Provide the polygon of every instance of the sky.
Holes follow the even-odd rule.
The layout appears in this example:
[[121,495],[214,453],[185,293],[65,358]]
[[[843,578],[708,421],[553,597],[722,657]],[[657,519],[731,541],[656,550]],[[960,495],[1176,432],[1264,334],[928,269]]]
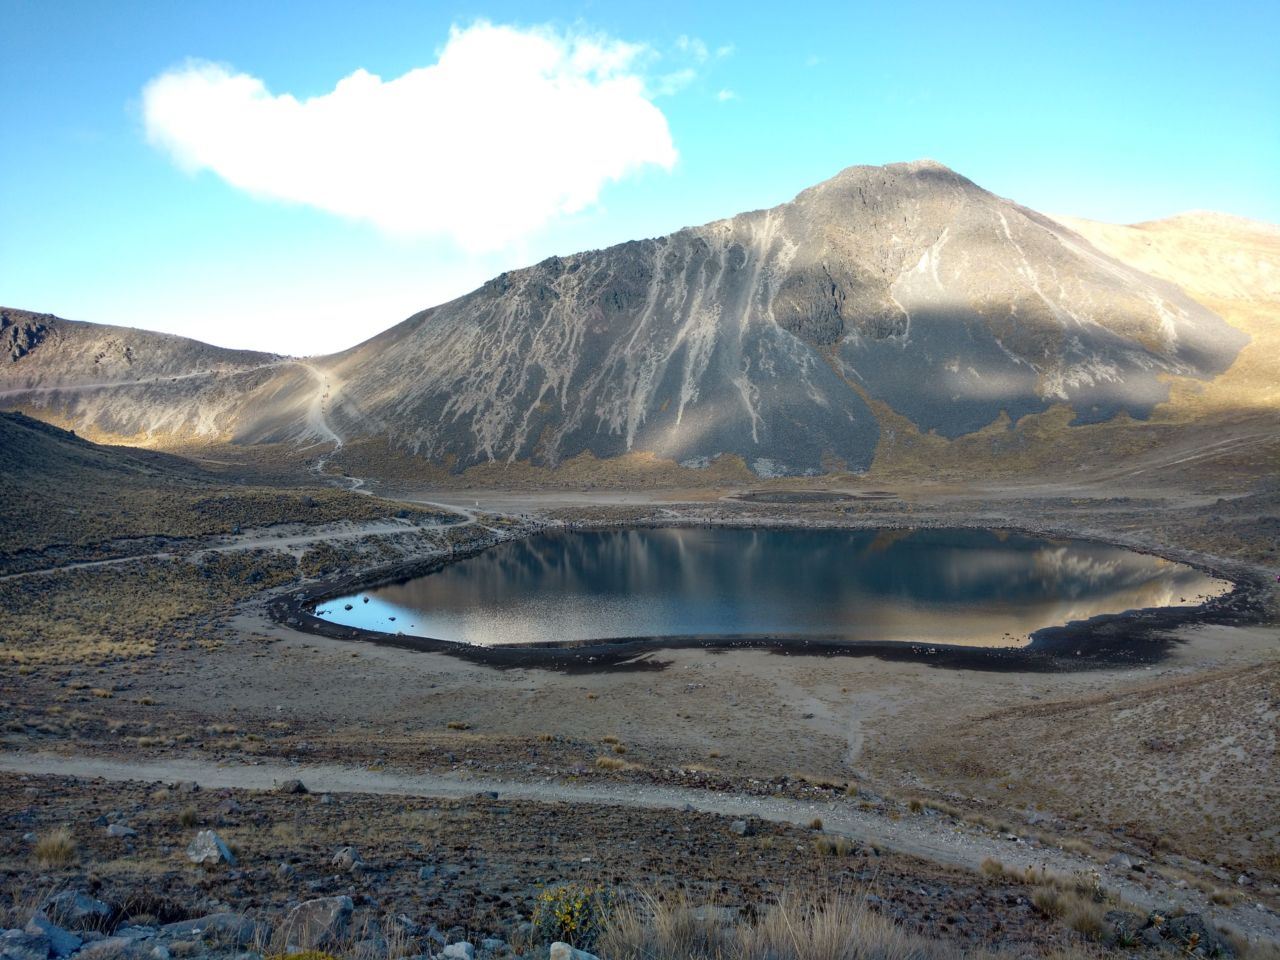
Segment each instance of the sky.
[[225,346],[310,356],[346,348],[433,304],[464,294],[501,271],[777,204],[848,166],[932,157],[997,193],[1039,210],[1125,223],[1205,208],[1280,224],[1280,3],[1172,0],[870,4],[379,2],[0,0],[0,304],[69,318],[177,333]]

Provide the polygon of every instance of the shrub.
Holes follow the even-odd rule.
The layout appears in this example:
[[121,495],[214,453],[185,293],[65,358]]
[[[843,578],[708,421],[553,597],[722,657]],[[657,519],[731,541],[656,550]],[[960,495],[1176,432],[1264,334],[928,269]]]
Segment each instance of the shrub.
[[37,862],[44,867],[56,867],[69,865],[75,861],[77,850],[74,838],[69,828],[64,826],[56,828],[37,840],[34,852]]
[[991,857],[987,857],[982,860],[979,869],[980,873],[986,876],[995,877],[1003,876],[1006,871],[1004,864],[1000,861]]
[[820,856],[837,857],[844,857],[850,855],[854,849],[853,841],[847,837],[838,835],[823,835],[815,838],[814,843],[815,850]]
[[536,899],[532,921],[539,938],[545,942],[563,941],[581,949],[590,950],[600,936],[608,917],[608,903],[603,893],[597,888],[575,884],[565,884],[543,890]]

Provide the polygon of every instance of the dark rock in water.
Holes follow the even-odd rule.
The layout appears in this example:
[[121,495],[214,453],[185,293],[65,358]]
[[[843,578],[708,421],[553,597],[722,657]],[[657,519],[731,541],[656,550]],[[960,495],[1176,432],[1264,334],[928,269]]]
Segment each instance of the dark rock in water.
[[281,928],[281,935],[286,943],[304,950],[321,949],[341,943],[347,935],[354,906],[352,899],[346,895],[309,900],[299,905],[288,914]]

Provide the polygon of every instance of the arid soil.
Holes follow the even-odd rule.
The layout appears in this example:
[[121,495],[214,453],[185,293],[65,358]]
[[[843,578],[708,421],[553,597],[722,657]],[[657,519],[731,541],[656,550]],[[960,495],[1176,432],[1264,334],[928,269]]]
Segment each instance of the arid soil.
[[[297,806],[314,800],[235,794],[242,807],[264,803],[260,818],[226,824],[253,855],[233,884],[207,896],[256,904],[302,892],[276,888],[275,863],[301,848],[300,875],[318,882],[331,846],[362,843],[386,888],[379,903],[426,897],[402,863],[420,865],[388,819],[409,808],[432,810],[434,838],[461,837],[452,857],[468,879],[425,900],[443,923],[480,926],[494,913],[519,913],[536,878],[569,878],[600,869],[640,890],[682,875],[694,892],[748,907],[761,892],[747,877],[787,884],[839,872],[840,882],[876,883],[900,898],[916,883],[941,892],[895,906],[910,923],[947,937],[1026,938],[1038,943],[1073,934],[1025,919],[1025,910],[974,872],[987,856],[1020,867],[1039,863],[1064,874],[1094,867],[1132,902],[1196,910],[1257,938],[1280,932],[1275,750],[1278,643],[1274,546],[1258,518],[1276,515],[1276,496],[1264,489],[1227,498],[1133,488],[1121,499],[1084,489],[897,488],[893,498],[750,503],[729,495],[591,496],[397,491],[420,508],[455,507],[460,519],[448,526],[370,522],[364,530],[296,527],[211,539],[176,560],[135,560],[100,571],[33,573],[4,583],[6,612],[18,618],[31,604],[109,635],[115,618],[145,617],[152,626],[145,649],[90,646],[86,657],[67,636],[55,648],[6,632],[0,695],[6,785],[4,864],[13,878],[32,875],[22,835],[54,822],[72,823],[87,852],[82,867],[114,885],[156,874],[185,898],[198,880],[160,848],[178,849],[173,801],[146,800],[154,788],[102,783],[76,788],[60,777],[13,780],[35,754],[153,764],[191,760],[228,772],[274,763],[306,777],[309,764],[391,776],[429,775],[500,792],[498,801],[459,800],[455,787],[432,800],[343,794],[338,808]],[[884,526],[980,524],[1095,537],[1189,561],[1252,586],[1258,623],[1177,628],[1157,663],[1045,672],[956,670],[921,661],[795,655],[761,650],[661,650],[646,658],[651,669],[494,669],[449,656],[311,635],[270,617],[270,601],[334,575],[379,572],[549,525],[666,522]],[[816,858],[801,815],[807,804],[829,825],[894,852],[875,868]],[[742,803],[800,803],[754,841],[781,836],[773,853],[725,839]],[[141,855],[128,870],[103,846],[88,809],[128,807]],[[154,611],[152,590],[181,584],[191,609]],[[694,791],[702,813],[647,802],[671,790]],[[673,870],[669,832],[687,828],[700,853],[681,852]],[[1141,874],[1105,863],[1120,854],[1146,866]],[[892,859],[927,854],[947,867]],[[23,800],[31,788],[50,802]]]

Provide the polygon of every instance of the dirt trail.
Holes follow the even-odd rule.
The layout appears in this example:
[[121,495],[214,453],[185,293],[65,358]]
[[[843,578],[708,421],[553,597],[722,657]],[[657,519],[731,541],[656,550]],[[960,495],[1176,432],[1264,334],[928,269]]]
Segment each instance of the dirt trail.
[[[203,541],[189,556],[211,553],[223,553],[259,549],[285,549],[301,547],[320,541],[328,542],[374,536],[410,533],[423,528],[407,520],[393,520],[342,526],[338,528],[328,525],[295,535],[282,535],[260,530],[226,538],[217,538],[211,542]],[[0,582],[69,571],[129,563],[149,559],[172,559],[176,554],[171,550],[93,561],[85,561],[0,576]],[[469,517],[457,525],[464,525],[473,522],[473,518]]]
[[[1098,864],[1064,851],[968,831],[942,818],[924,815],[896,820],[855,808],[846,800],[812,801],[625,783],[567,784],[556,781],[527,782],[478,777],[377,771],[331,764],[300,765],[266,762],[250,765],[226,765],[199,759],[162,759],[148,762],[43,753],[0,752],[0,772],[142,782],[193,781],[206,788],[269,790],[284,780],[301,779],[311,791],[457,799],[489,792],[510,798],[547,803],[594,804],[651,809],[694,810],[731,817],[752,817],[804,827],[819,816],[828,832],[942,864],[976,869],[987,856],[1012,867],[1041,866],[1058,873],[1097,869]],[[1105,884],[1130,902],[1146,909],[1181,902],[1189,909],[1205,912],[1251,934],[1280,939],[1280,915],[1246,903],[1230,909],[1214,908],[1196,890],[1178,890],[1146,874],[1144,887],[1115,871],[1106,870]]]

